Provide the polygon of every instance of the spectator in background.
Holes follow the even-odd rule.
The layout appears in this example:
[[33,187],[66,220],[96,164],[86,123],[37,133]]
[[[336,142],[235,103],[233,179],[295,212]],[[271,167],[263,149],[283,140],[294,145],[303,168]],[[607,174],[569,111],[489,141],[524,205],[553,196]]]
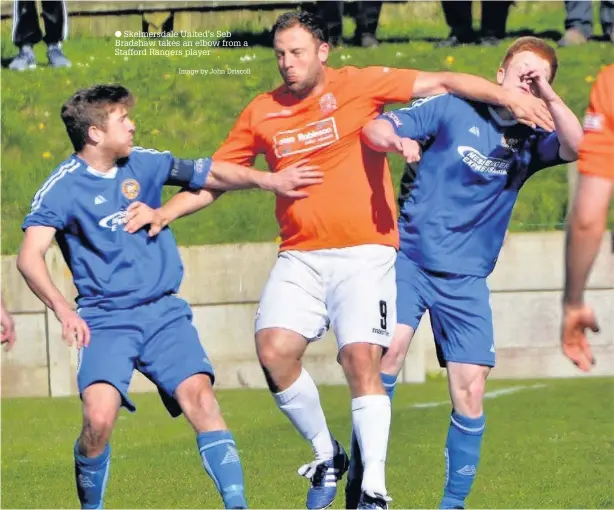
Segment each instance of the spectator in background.
[[352,43],[364,47],[376,47],[379,43],[375,36],[383,2],[381,1],[361,1],[348,3],[346,6],[344,1],[319,1],[314,4],[305,4],[304,9],[321,17],[326,23],[329,33],[329,39],[328,43],[333,47],[338,46],[342,43],[343,19],[344,12],[349,11],[356,23],[356,29]]
[[14,0],[12,41],[19,48],[19,52],[9,65],[10,69],[22,71],[36,68],[36,59],[32,48],[43,39],[47,46],[47,55],[50,67],[70,67],[71,63],[64,54],[61,48],[61,42],[66,39],[68,32],[68,18],[65,1],[42,1],[42,15],[45,27],[45,36],[43,37],[39,22],[36,4],[34,0]]
[[6,351],[10,350],[15,342],[16,338],[15,328],[14,321],[12,317],[7,310],[4,302],[2,298],[0,298],[0,315],[1,337],[1,344],[7,344],[5,349]]
[[[573,46],[586,43],[593,33],[593,23],[592,2],[584,0],[582,1],[565,1],[566,18],[565,19],[565,27],[566,31],[563,37],[557,42],[561,46]],[[610,0],[602,0],[600,3],[600,20],[604,36],[610,41],[614,43],[614,1]]]
[[496,46],[505,37],[506,29],[506,23],[510,7],[513,1],[504,0],[500,1],[482,1],[481,29],[479,35],[474,32],[472,20],[472,1],[441,1],[446,21],[451,30],[449,37],[437,44],[437,47],[453,47],[461,44],[478,43],[485,46]]

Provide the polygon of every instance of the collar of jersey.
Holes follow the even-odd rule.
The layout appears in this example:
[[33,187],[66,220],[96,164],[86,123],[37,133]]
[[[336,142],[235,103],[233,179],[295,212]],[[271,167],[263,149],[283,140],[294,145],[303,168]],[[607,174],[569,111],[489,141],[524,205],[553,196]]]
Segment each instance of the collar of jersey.
[[114,179],[118,173],[118,169],[117,165],[116,165],[106,172],[102,172],[94,168],[89,165],[81,158],[75,154],[73,154],[74,159],[78,160],[85,168],[87,172],[99,178],[108,179]]
[[105,172],[102,172],[88,165],[86,169],[89,173],[97,177],[105,179],[114,179],[116,176],[118,171],[118,167],[116,166],[112,167],[109,171]]
[[511,127],[519,123],[513,118],[509,120],[503,119],[499,113],[498,113],[497,109],[490,105],[489,104],[488,109],[490,114],[494,121],[501,127]]

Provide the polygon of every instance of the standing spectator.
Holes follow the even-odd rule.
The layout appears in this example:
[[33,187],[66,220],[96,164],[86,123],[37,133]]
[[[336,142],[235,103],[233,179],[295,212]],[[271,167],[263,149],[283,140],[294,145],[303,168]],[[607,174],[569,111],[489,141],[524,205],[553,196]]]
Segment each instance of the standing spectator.
[[376,47],[379,43],[375,36],[383,2],[381,1],[363,1],[353,2],[345,6],[343,1],[319,1],[314,4],[309,4],[305,5],[305,9],[321,17],[326,23],[329,33],[329,44],[334,47],[339,45],[342,41],[343,17],[346,7],[356,22],[356,29],[352,43],[364,47]]
[[[592,2],[587,0],[581,1],[570,1],[566,0],[565,3],[566,16],[565,21],[565,27],[566,31],[563,37],[557,42],[561,46],[573,46],[586,43],[593,33],[593,25]],[[604,36],[613,43],[614,41],[614,1],[610,0],[601,0],[600,5],[600,20]]]
[[68,19],[65,1],[42,1],[42,15],[45,27],[45,36],[43,37],[39,22],[36,4],[35,0],[14,0],[12,41],[19,48],[19,52],[9,65],[10,69],[22,71],[36,68],[36,60],[32,47],[43,39],[47,46],[47,56],[51,67],[70,67],[71,63],[64,54],[61,48],[61,42],[66,39],[68,32]]
[[451,30],[448,38],[438,43],[437,47],[448,47],[477,42],[485,46],[496,46],[505,37],[506,29],[506,23],[510,7],[513,1],[504,0],[500,1],[482,1],[481,31],[478,37],[473,28],[472,17],[472,1],[441,1],[446,21]]

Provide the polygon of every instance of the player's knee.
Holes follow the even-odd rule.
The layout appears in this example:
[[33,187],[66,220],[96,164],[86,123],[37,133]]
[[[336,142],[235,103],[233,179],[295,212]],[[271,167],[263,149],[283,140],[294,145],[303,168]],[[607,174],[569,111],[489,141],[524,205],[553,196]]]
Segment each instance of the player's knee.
[[98,407],[92,406],[84,409],[84,418],[80,441],[81,448],[87,456],[91,456],[96,455],[102,452],[111,435],[115,421],[116,415],[116,411],[102,406]]
[[88,456],[96,455],[102,452],[111,435],[118,413],[121,401],[120,395],[117,389],[110,384],[102,383],[89,385],[82,393],[83,405],[83,426],[80,438],[80,446],[82,451]]
[[194,414],[197,413],[203,415],[207,419],[213,420],[218,418],[221,414],[220,408],[213,391],[210,387],[204,387],[196,389],[193,393],[188,395],[188,398],[184,401],[185,407],[191,410],[190,414]]
[[221,429],[225,428],[220,408],[214,393],[210,378],[205,374],[198,374],[187,379],[180,384],[176,390],[175,395],[188,422],[199,432]]
[[287,358],[279,348],[276,342],[270,337],[257,337],[257,353],[259,362],[263,369],[267,369],[283,365],[287,360]]
[[382,354],[383,350],[381,346],[367,343],[353,343],[343,346],[340,352],[339,359],[343,368],[353,394],[355,395],[377,393],[381,386],[380,371]]
[[304,339],[297,334],[292,332],[287,332],[274,328],[260,330],[256,335],[256,346],[258,358],[260,364],[268,378],[275,379],[280,378],[284,379],[287,372],[291,375],[295,375],[296,371],[300,369],[300,360],[306,346]]
[[471,418],[477,418],[483,414],[483,402],[486,385],[486,379],[489,369],[483,366],[482,369],[478,370],[474,375],[460,382],[454,392],[456,393],[455,402],[455,406],[460,413]]

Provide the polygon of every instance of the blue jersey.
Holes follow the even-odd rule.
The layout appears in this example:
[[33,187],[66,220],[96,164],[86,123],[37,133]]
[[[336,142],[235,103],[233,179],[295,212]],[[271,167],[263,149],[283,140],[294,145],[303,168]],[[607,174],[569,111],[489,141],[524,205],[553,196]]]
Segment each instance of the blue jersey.
[[470,102],[455,96],[445,94],[415,101],[410,107],[387,112],[377,117],[389,120],[399,136],[413,139],[423,144],[424,150],[415,174],[406,173],[401,183],[399,230],[402,251],[423,268],[438,272],[483,277],[489,276],[495,266],[520,188],[538,170],[565,162],[559,156],[560,144],[556,133],[547,133],[539,128],[535,130],[511,120],[503,120],[494,108],[486,104]]
[[107,173],[98,172],[74,154],[56,168],[34,196],[30,213],[26,216],[22,229],[32,226],[50,226],[57,230],[56,239],[72,275],[78,292],[77,303],[79,307],[98,307],[105,310],[129,309],[178,291],[183,275],[183,267],[174,237],[170,229],[166,227],[156,238],[150,238],[145,227],[132,235],[124,231],[124,221],[128,205],[137,200],[154,208],[161,207],[163,185],[175,185],[193,189],[203,188],[211,163],[211,159],[183,160],[176,158],[170,153],[135,147],[128,158],[120,161]]

